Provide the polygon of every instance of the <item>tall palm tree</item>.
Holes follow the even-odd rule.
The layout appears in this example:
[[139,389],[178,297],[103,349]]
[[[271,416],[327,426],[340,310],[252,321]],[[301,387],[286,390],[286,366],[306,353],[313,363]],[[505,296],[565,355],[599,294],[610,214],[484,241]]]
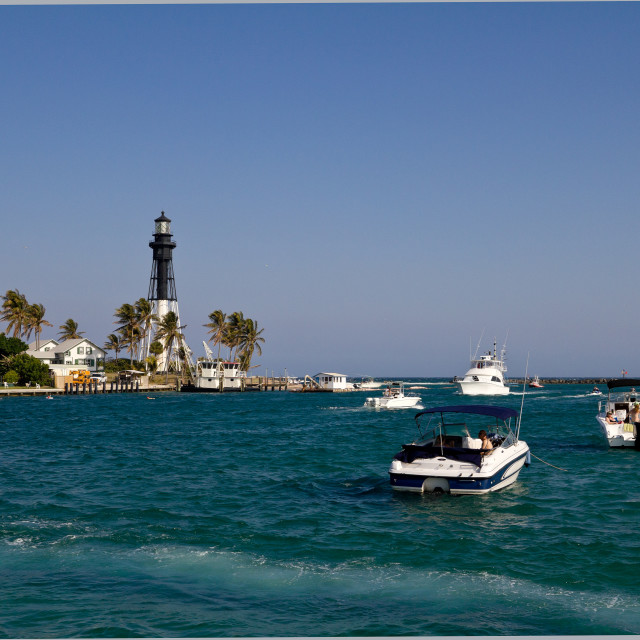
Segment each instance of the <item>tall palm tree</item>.
[[261,343],[263,344],[265,339],[260,336],[265,329],[258,329],[258,325],[257,321],[247,318],[244,323],[241,334],[240,351],[240,360],[241,364],[240,369],[244,371],[249,371],[251,360],[255,351],[257,351],[258,355],[262,355],[262,350]]
[[1,319],[8,323],[7,332],[13,330],[13,337],[21,337],[24,333],[24,328],[28,315],[29,304],[25,295],[20,293],[18,289],[13,290],[8,290],[2,298],[3,299]]
[[25,327],[26,331],[25,335],[28,339],[32,331],[35,332],[36,340],[36,350],[39,349],[40,336],[42,331],[43,326],[47,326],[52,327],[53,325],[44,318],[46,310],[44,306],[39,303],[34,303],[36,304],[29,305],[27,318]]
[[223,310],[215,310],[208,316],[211,322],[204,325],[202,325],[208,328],[211,335],[210,341],[215,345],[218,344],[218,360],[220,360],[220,351],[226,329],[226,314],[221,311]]
[[60,331],[59,336],[61,340],[76,339],[81,338],[84,332],[78,332],[78,323],[70,318],[64,324],[59,326]]
[[173,350],[183,343],[184,335],[180,332],[183,327],[178,325],[178,318],[175,312],[170,311],[159,320],[155,337],[155,339],[162,343],[166,353],[165,367],[166,369],[166,383],[168,382],[169,368],[169,364]]
[[234,349],[238,349],[241,343],[242,337],[242,333],[245,321],[243,314],[243,312],[237,311],[230,315],[226,326],[225,339],[225,344],[230,350],[230,360],[234,362]]
[[115,358],[117,361],[119,352],[122,350],[123,346],[120,336],[114,334],[110,334],[107,336],[107,340],[104,345],[105,350],[111,350],[115,352]]
[[126,346],[130,354],[131,365],[133,365],[133,357],[140,334],[138,330],[138,318],[136,312],[135,307],[129,303],[125,303],[121,307],[117,308],[114,315],[116,319],[113,324],[119,324],[117,331],[123,336],[122,344]]
[[157,316],[152,311],[152,306],[151,302],[144,298],[140,298],[134,305],[137,323],[140,333],[143,351],[143,356],[146,358],[148,349],[147,347],[150,334],[153,323],[157,321]]

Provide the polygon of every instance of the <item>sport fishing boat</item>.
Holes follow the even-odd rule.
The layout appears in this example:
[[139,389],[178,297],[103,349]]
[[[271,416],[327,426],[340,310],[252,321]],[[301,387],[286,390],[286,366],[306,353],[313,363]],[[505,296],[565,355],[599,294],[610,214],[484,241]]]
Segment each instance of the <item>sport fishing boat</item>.
[[[436,407],[418,413],[415,418],[420,436],[418,440],[403,445],[401,451],[395,455],[389,470],[390,482],[393,489],[403,491],[461,494],[484,494],[502,489],[516,482],[522,467],[530,464],[530,452],[527,443],[519,439],[520,424],[518,411],[512,409],[485,405],[457,405]],[[487,418],[491,419],[491,424],[487,426]],[[511,424],[513,418],[515,422],[514,429]]]
[[363,405],[378,408],[410,408],[414,407],[421,401],[421,397],[414,393],[404,393],[404,382],[389,382],[384,390],[382,397],[368,397]]
[[531,380],[530,380],[528,384],[529,388],[543,388],[543,386],[540,381],[538,376],[537,375]]
[[597,420],[602,432],[606,438],[610,447],[634,447],[640,450],[640,443],[637,438],[636,427],[629,419],[629,415],[635,403],[640,401],[640,396],[635,389],[640,387],[640,379],[620,378],[607,381],[608,393],[607,398],[599,401]]
[[493,354],[490,350],[479,358],[471,358],[471,366],[462,380],[456,379],[455,382],[460,392],[464,395],[507,395],[509,392],[509,388],[505,383],[505,379],[504,375],[507,370],[505,362],[505,356],[506,350],[504,346],[501,351],[500,357],[497,356],[495,339],[494,343]]

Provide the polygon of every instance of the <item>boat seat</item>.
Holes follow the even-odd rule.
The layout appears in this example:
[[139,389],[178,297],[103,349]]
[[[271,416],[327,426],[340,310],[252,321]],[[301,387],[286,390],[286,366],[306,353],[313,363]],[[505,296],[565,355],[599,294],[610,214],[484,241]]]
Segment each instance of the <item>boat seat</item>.
[[470,449],[482,449],[482,440],[478,438],[464,437],[462,447]]

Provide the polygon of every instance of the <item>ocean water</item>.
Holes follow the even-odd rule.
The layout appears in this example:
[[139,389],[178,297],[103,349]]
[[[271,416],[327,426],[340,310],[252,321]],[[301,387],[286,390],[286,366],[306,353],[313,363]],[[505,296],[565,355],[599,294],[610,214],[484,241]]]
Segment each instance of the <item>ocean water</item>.
[[[141,394],[0,399],[0,636],[15,638],[88,637],[313,636],[640,634],[640,454],[632,450],[609,450],[596,425],[597,399],[587,396],[587,385],[551,385],[525,395],[521,435],[536,456],[513,487],[485,496],[417,495],[391,491],[387,472],[394,453],[417,435],[412,410],[379,410],[363,407],[365,397],[376,393],[312,394],[277,392],[234,394],[156,394],[154,401]],[[448,384],[432,380],[419,383],[424,406],[468,402]],[[485,402],[520,409],[522,393]]]

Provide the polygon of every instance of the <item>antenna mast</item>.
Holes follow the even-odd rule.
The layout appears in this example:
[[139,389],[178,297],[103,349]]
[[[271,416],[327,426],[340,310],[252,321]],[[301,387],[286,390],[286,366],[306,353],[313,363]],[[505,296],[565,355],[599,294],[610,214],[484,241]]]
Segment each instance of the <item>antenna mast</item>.
[[473,357],[469,359],[474,360],[477,358],[477,354],[481,344],[485,329],[483,328],[480,338],[477,345],[475,353]]
[[525,371],[525,375],[523,381],[523,390],[521,404],[520,413],[518,417],[516,433],[516,439],[519,440],[519,434],[521,423],[523,408],[524,400],[526,389],[526,382],[528,375],[528,369],[529,353],[528,351]]

